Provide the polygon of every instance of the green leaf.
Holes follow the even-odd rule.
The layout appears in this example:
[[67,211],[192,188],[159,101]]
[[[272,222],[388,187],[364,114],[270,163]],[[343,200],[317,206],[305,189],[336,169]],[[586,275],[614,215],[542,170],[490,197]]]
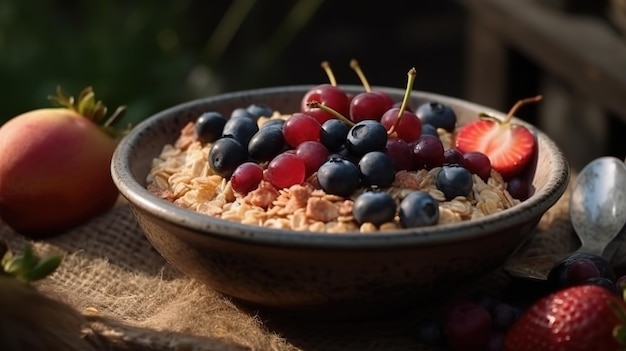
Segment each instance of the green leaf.
[[44,278],[54,272],[58,267],[61,263],[63,258],[61,255],[54,255],[42,258],[37,265],[26,271],[21,275],[23,279],[29,282],[39,280]]

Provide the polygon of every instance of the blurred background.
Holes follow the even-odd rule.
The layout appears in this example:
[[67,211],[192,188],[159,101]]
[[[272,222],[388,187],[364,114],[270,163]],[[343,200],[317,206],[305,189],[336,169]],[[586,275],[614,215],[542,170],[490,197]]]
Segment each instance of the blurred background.
[[[505,111],[519,99],[546,92],[561,104],[580,99],[577,83],[567,80],[577,74],[560,71],[532,47],[552,48],[540,32],[522,33],[525,24],[532,29],[542,26],[522,21],[538,16],[525,12],[526,4],[538,2],[537,10],[557,16],[584,16],[621,41],[622,51],[613,51],[612,71],[600,66],[596,75],[612,84],[626,83],[626,59],[618,19],[610,15],[620,1],[525,0],[521,1],[474,0],[411,2],[388,0],[384,2],[310,0],[156,1],[144,0],[50,0],[36,3],[30,0],[1,0],[0,5],[0,123],[22,112],[51,105],[47,99],[60,84],[68,93],[77,94],[86,86],[93,86],[97,98],[103,100],[111,111],[119,105],[127,105],[126,120],[134,124],[162,109],[191,99],[237,90],[292,84],[317,84],[329,81],[319,63],[328,59],[339,84],[361,84],[349,65],[350,59],[358,59],[370,84],[405,88],[408,69],[417,68],[415,88],[472,100]],[[621,136],[626,118],[626,107],[621,106],[618,98],[609,101],[590,96],[582,114],[570,124],[602,121],[602,129],[591,136],[580,135],[598,147],[579,157],[581,163],[600,153],[611,153],[623,159],[626,153]],[[557,102],[542,109],[539,105],[526,107],[517,114],[556,135],[567,120],[544,124],[545,113],[568,114]],[[572,133],[557,136],[566,144]],[[582,151],[568,147],[573,158]],[[570,52],[567,57],[575,58],[578,53]]]

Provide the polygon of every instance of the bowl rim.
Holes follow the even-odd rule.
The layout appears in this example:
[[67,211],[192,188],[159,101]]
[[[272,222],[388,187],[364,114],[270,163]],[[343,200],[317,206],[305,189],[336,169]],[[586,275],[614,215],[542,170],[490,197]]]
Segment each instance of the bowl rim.
[[[293,231],[247,225],[210,216],[186,209],[155,196],[133,177],[130,166],[130,160],[126,158],[135,143],[140,140],[144,130],[156,122],[194,106],[214,103],[228,99],[236,99],[256,94],[269,94],[303,92],[316,85],[290,85],[260,88],[217,94],[180,103],[156,113],[141,121],[126,135],[120,140],[113,154],[111,165],[111,175],[122,196],[127,199],[135,215],[135,211],[144,211],[151,215],[177,226],[186,228],[200,235],[207,235],[230,241],[250,242],[261,245],[303,247],[317,247],[343,249],[389,248],[410,245],[438,245],[453,242],[465,241],[488,236],[513,224],[522,224],[541,215],[555,203],[565,191],[569,182],[570,172],[568,161],[560,148],[543,132],[533,125],[514,117],[515,122],[524,125],[535,133],[538,143],[546,144],[547,149],[554,150],[552,168],[548,181],[543,188],[525,201],[511,208],[473,220],[471,226],[466,226],[467,222],[450,223],[427,227],[388,230],[371,233],[350,232],[334,234],[305,231]],[[461,104],[470,109],[474,109],[499,117],[504,117],[505,113],[486,106],[450,96],[419,90],[412,90],[411,96],[451,104]],[[405,90],[389,87],[371,86],[375,89],[397,93]],[[338,85],[349,91],[363,91],[363,87],[354,85]]]

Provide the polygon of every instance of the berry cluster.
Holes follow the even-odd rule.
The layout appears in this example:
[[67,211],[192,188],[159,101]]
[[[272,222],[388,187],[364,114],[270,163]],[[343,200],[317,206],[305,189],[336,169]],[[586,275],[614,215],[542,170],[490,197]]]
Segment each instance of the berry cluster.
[[451,301],[437,318],[427,318],[418,322],[414,330],[414,336],[419,343],[435,347],[446,347],[451,350],[476,351],[501,351],[507,331],[519,318],[523,312],[521,308],[494,295],[480,290],[471,296]]
[[[421,320],[416,324],[413,335],[418,342],[426,345],[464,351],[481,350],[497,351],[504,350],[536,350],[540,344],[540,349],[566,349],[573,344],[579,344],[579,349],[618,349],[617,342],[624,342],[625,334],[615,334],[613,329],[619,324],[626,325],[626,305],[623,300],[626,275],[616,273],[610,263],[600,256],[582,252],[574,252],[556,264],[549,273],[548,280],[540,285],[526,286],[512,283],[500,296],[482,290],[468,296],[461,296],[448,302],[442,310]],[[531,297],[528,289],[532,289]]]
[[[449,201],[458,196],[467,196],[473,188],[473,173],[487,181],[492,171],[491,159],[483,152],[458,148],[445,150],[439,132],[454,133],[457,126],[457,117],[452,108],[439,102],[424,102],[413,111],[408,103],[416,73],[415,69],[409,70],[406,92],[402,101],[395,101],[385,92],[371,89],[357,62],[353,60],[350,65],[360,77],[365,90],[353,97],[338,87],[328,62],[322,63],[331,84],[321,84],[313,88],[303,96],[300,110],[287,117],[272,117],[275,112],[268,106],[256,104],[234,110],[228,119],[216,111],[205,112],[196,121],[195,126],[198,139],[205,143],[212,143],[209,155],[209,165],[216,174],[231,180],[233,190],[244,195],[253,190],[264,180],[281,189],[308,181],[320,186],[326,193],[354,199],[353,217],[360,224],[368,222],[378,226],[399,217],[404,228],[436,224],[439,217],[437,201],[427,192],[417,191],[398,203],[384,190],[393,184],[397,172],[439,169],[436,175],[436,185]],[[529,195],[529,191],[516,191],[514,195],[523,200]],[[511,181],[522,189],[529,189],[527,183]]]

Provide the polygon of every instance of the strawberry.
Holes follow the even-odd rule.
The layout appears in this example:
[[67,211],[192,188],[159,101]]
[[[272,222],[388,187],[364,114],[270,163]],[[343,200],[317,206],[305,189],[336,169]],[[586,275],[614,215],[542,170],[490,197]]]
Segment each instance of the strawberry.
[[499,172],[505,179],[509,179],[518,174],[524,169],[531,159],[535,150],[536,139],[533,133],[523,125],[512,123],[511,119],[518,108],[527,103],[541,100],[541,95],[518,101],[503,120],[482,113],[479,120],[472,122],[461,127],[456,136],[456,148],[463,153],[474,151],[481,152],[489,157],[493,169]]
[[573,350],[594,350],[598,351],[611,350],[619,350],[625,345],[624,330],[626,304],[619,296],[605,288],[594,285],[578,285],[554,292],[540,299],[523,312],[522,316],[511,326],[505,337],[504,346],[504,351]]

